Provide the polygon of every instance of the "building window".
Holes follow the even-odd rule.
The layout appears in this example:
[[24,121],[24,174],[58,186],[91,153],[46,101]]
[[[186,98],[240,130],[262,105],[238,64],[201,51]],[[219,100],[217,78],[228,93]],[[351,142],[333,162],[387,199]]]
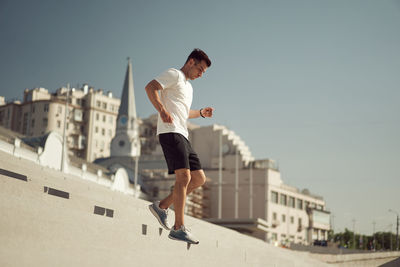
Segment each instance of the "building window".
[[286,206],[287,204],[287,196],[285,194],[281,194],[280,197],[280,204]]
[[35,119],[32,119],[31,123],[31,127],[34,128],[35,126]]
[[297,209],[298,209],[302,210],[303,208],[303,201],[301,199],[297,199]]
[[100,101],[96,101],[96,105],[99,109],[101,106],[101,102]]
[[48,112],[49,110],[49,105],[47,102],[44,106],[44,112]]
[[289,207],[295,208],[295,198],[293,197],[289,197]]
[[47,127],[48,123],[48,119],[47,118],[43,118],[43,127]]
[[111,116],[109,116],[109,123],[112,124],[113,122],[113,117]]
[[32,113],[35,113],[35,105],[32,105],[32,109],[31,107]]
[[96,119],[98,122],[99,118],[99,113],[96,113]]
[[293,224],[294,224],[294,216],[291,216],[290,219],[290,223]]
[[284,214],[282,214],[282,222],[286,222],[286,215]]
[[96,125],[95,129],[95,133],[98,133],[98,127]]
[[62,107],[60,106],[58,106],[57,111],[58,114],[61,114],[62,112]]
[[103,109],[107,109],[107,103],[103,102]]
[[275,212],[273,212],[273,220],[277,220],[277,213]]
[[57,128],[61,128],[61,121],[59,120],[57,120]]
[[305,201],[305,208],[311,207],[310,206],[310,202],[309,201]]
[[298,226],[301,227],[302,225],[302,218],[298,218]]
[[103,122],[106,122],[106,115],[103,115]]
[[25,134],[27,133],[28,123],[28,113],[24,113],[23,118],[23,128],[22,133]]
[[109,137],[112,137],[112,130],[110,129],[109,128],[108,133]]
[[274,191],[271,191],[271,199],[272,203],[278,203],[278,193]]
[[105,136],[105,130],[106,129],[102,128],[102,135]]

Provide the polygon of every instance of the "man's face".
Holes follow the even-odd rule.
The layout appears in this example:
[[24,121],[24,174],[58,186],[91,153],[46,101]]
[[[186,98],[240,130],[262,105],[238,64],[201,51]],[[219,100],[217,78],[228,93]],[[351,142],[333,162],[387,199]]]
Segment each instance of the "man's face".
[[199,61],[201,62],[197,62],[193,59],[190,59],[190,65],[188,79],[193,80],[194,80],[200,77],[204,74],[207,69],[207,65],[205,61],[203,60]]

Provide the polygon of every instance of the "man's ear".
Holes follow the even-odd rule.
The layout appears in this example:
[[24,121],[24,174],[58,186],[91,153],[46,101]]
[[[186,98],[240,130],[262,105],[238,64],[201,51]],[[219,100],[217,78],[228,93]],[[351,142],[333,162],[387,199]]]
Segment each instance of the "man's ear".
[[195,60],[192,58],[190,58],[188,62],[188,65],[191,66],[195,65]]

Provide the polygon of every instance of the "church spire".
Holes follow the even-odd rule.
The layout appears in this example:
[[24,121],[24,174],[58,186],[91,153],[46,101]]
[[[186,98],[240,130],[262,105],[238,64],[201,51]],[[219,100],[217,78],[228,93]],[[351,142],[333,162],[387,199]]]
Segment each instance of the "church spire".
[[124,115],[129,118],[135,118],[135,120],[137,116],[136,113],[136,109],[134,91],[134,85],[132,71],[132,65],[130,57],[127,58],[128,64],[126,72],[121,101],[121,105],[120,103],[118,118],[119,116]]
[[133,77],[132,70],[132,64],[130,59],[128,56],[128,64],[125,76],[121,100],[117,120],[116,130],[116,134],[112,140],[111,145],[111,156],[122,156],[135,157],[140,155],[139,121],[137,117],[136,110],[134,91]]

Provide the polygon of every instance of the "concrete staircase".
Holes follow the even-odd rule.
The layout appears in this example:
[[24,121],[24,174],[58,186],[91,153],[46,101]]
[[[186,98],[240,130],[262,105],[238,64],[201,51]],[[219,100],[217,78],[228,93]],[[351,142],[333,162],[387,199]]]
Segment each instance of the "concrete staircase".
[[186,217],[186,224],[200,240],[200,244],[189,246],[185,243],[167,239],[168,232],[162,229],[148,210],[148,202],[133,197],[81,178],[44,167],[27,160],[15,157],[0,150],[0,266],[203,266],[325,266],[326,264],[310,257],[308,252],[297,252],[275,247],[257,239],[190,217]]

